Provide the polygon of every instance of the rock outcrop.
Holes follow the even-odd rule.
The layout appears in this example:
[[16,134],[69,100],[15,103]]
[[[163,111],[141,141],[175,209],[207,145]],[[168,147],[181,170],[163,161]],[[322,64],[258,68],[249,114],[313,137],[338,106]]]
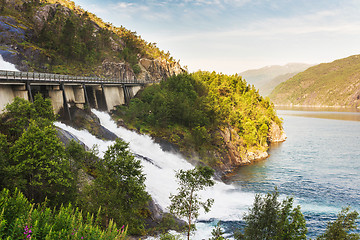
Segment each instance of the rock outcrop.
[[[63,73],[62,70],[65,70],[65,74],[76,74],[96,76],[112,78],[121,78],[130,80],[137,79],[144,79],[149,81],[156,82],[176,74],[184,72],[179,63],[172,61],[168,61],[164,58],[151,59],[152,57],[147,54],[146,46],[138,36],[131,34],[135,34],[123,28],[116,28],[106,23],[97,20],[98,18],[74,6],[63,5],[59,3],[51,4],[41,4],[24,0],[5,0],[7,9],[12,12],[16,11],[19,13],[6,16],[0,16],[0,53],[5,61],[12,63],[21,71],[52,72]],[[57,39],[61,38],[64,33],[65,24],[68,20],[75,25],[72,26],[77,29],[75,34],[80,34],[82,27],[93,30],[86,33],[94,43],[101,42],[95,49],[101,49],[102,53],[90,56],[90,60],[85,58],[78,60],[80,65],[87,65],[88,60],[92,62],[91,67],[79,67],[75,73],[71,73],[75,66],[67,66],[68,63],[74,64],[74,60],[64,53],[64,47],[48,47],[42,43],[39,36],[53,29],[55,24],[54,34],[58,34]],[[85,41],[71,46],[77,46],[71,50],[72,54],[84,48]],[[18,16],[18,14],[27,15],[23,18]],[[60,44],[54,41],[48,44]],[[81,39],[78,35],[74,39]]]
[[282,129],[274,122],[273,121],[270,128],[269,141],[272,143],[284,142],[286,139],[287,138],[285,133],[283,129]]
[[[222,160],[222,164],[219,165],[220,171],[220,176],[230,173],[236,168],[240,166],[247,165],[260,160],[263,160],[269,157],[269,155],[266,149],[244,149],[244,144],[241,139],[237,132],[230,126],[218,131],[219,132],[224,141],[225,154],[220,155],[215,153],[213,157],[217,157]],[[286,140],[286,136],[284,130],[278,125],[274,122],[271,123],[268,139],[268,144],[282,142]]]
[[109,78],[119,78],[128,80],[132,80],[136,79],[136,76],[133,70],[128,63],[124,62],[113,62],[106,60],[102,61],[102,66],[99,67],[100,72],[106,77]]
[[153,60],[143,58],[139,61],[142,72],[142,77],[145,78],[150,78],[151,81],[156,82],[157,82],[163,79],[167,79],[167,78],[184,72],[186,71],[182,68],[178,62],[169,62],[164,59],[160,59],[160,58]]

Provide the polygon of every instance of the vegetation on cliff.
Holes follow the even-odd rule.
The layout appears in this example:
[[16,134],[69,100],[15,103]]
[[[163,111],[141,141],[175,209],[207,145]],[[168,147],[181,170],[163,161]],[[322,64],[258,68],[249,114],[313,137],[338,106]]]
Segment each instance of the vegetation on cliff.
[[[61,214],[65,211],[66,218],[77,219],[82,215],[81,211],[87,212],[91,215],[97,215],[97,221],[93,224],[92,219],[87,219],[90,225],[101,234],[100,227],[106,228],[110,231],[115,229],[113,224],[130,226],[127,231],[131,234],[145,234],[145,219],[151,215],[148,205],[150,197],[145,190],[145,178],[140,164],[128,150],[128,145],[120,140],[116,140],[114,144],[108,148],[103,158],[99,158],[94,151],[87,151],[78,143],[72,140],[65,147],[58,137],[53,123],[56,117],[53,113],[50,99],[43,99],[41,94],[37,94],[33,104],[21,98],[15,98],[14,102],[7,105],[5,113],[0,116],[0,189],[6,188],[18,195],[20,190],[28,200],[37,204],[47,201],[46,206],[60,208],[60,212],[48,212],[49,216],[39,216],[29,219],[35,211],[17,216],[21,227],[13,228],[17,231],[25,226],[39,226],[34,223],[45,221],[36,217],[54,219],[56,226],[56,214]],[[0,206],[0,235],[2,226],[7,226],[8,222],[4,223],[2,218],[10,210]],[[18,208],[30,208],[28,202],[21,200],[23,205]],[[37,212],[47,207],[39,205]],[[81,208],[76,211],[70,204]],[[49,229],[52,223],[46,225]],[[63,205],[68,207],[59,207]]]
[[275,104],[284,105],[322,106],[337,106],[356,107],[360,106],[360,55],[355,55],[347,58],[337,60],[333,62],[320,64],[312,67],[296,75],[292,78],[278,85],[270,95],[270,97]]
[[30,1],[21,0],[17,1],[0,1],[0,8],[1,22],[0,26],[2,43],[2,50],[12,53],[19,53],[20,65],[27,67],[29,71],[48,72],[78,75],[104,75],[103,62],[126,63],[127,72],[138,74],[142,71],[139,62],[141,58],[154,59],[159,58],[169,63],[175,62],[168,52],[166,53],[158,48],[155,43],[149,43],[144,40],[136,33],[122,27],[115,27],[110,23],[106,23],[92,13],[87,12],[70,0],[48,0]]
[[177,145],[182,152],[189,153],[197,152],[201,158],[213,166],[218,166],[225,163],[231,151],[237,151],[240,158],[244,158],[247,152],[259,150],[263,151],[267,150],[270,128],[274,122],[281,127],[281,120],[277,117],[271,102],[261,97],[255,88],[248,85],[241,77],[236,75],[230,76],[207,72],[198,72],[191,74],[182,74],[145,88],[138,98],[133,99],[128,106],[123,106],[118,108],[115,115],[123,119],[126,125],[160,138],[165,139]]

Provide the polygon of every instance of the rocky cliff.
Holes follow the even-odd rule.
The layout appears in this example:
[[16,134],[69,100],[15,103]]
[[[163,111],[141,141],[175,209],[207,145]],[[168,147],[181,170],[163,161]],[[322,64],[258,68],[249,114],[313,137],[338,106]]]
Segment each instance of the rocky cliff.
[[24,71],[51,72],[64,74],[87,75],[117,78],[133,79],[137,78],[155,81],[184,72],[179,63],[157,48],[155,44],[148,43],[132,32],[122,27],[118,28],[104,22],[94,15],[83,10],[70,1],[62,0],[60,4],[53,1],[39,1],[11,0],[6,0],[2,8],[0,19],[0,53],[6,61],[13,63],[19,70]]
[[[222,160],[222,164],[219,165],[220,175],[223,176],[231,172],[238,167],[250,164],[260,160],[263,160],[269,157],[268,150],[267,148],[259,149],[244,149],[242,140],[237,131],[230,126],[219,131],[219,132],[224,140],[224,144],[223,148],[227,150],[219,154],[214,154]],[[286,139],[286,135],[283,129],[279,125],[272,121],[267,141],[266,147],[270,144],[275,143],[284,142]]]

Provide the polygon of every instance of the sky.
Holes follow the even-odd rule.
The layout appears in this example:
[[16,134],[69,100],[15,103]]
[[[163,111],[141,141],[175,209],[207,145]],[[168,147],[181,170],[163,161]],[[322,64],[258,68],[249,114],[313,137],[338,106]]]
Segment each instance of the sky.
[[148,42],[155,42],[160,49],[170,52],[175,59],[180,60],[181,66],[187,66],[190,72],[200,70],[221,72],[227,74],[234,74],[247,70],[272,65],[283,65],[296,62],[314,64],[331,61],[360,53],[360,0],[182,0],[136,0],[132,1],[122,0],[75,0],[76,4],[102,18],[105,22],[109,22],[116,26],[123,26],[130,30],[135,32]]

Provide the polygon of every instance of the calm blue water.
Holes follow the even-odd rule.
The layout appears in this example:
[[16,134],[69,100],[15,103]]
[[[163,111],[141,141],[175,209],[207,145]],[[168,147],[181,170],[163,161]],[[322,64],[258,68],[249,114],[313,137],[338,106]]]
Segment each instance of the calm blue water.
[[[360,113],[354,113],[344,112],[340,113],[330,112],[307,112],[282,110],[277,113],[284,119],[284,127],[288,138],[286,142],[272,146],[270,152],[270,158],[250,166],[243,167],[237,171],[236,175],[230,180],[243,191],[261,193],[266,193],[273,190],[276,185],[282,196],[294,196],[296,204],[300,204],[308,223],[309,237],[317,236],[325,230],[327,221],[335,219],[337,213],[341,211],[341,207],[351,206],[351,209],[360,212]],[[237,223],[228,223],[232,226]]]

